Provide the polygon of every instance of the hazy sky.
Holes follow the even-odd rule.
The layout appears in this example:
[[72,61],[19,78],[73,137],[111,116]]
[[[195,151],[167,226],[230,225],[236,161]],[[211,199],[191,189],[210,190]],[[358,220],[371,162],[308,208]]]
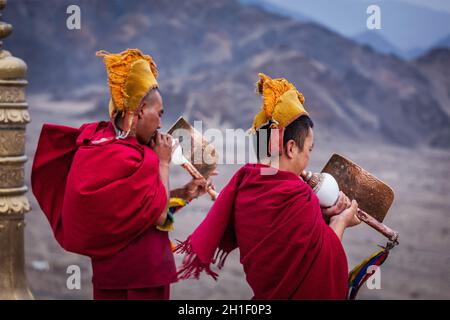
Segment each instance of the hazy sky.
[[417,5],[424,6],[437,10],[441,10],[446,11],[450,13],[450,1],[448,0],[399,0],[405,2],[406,2]]

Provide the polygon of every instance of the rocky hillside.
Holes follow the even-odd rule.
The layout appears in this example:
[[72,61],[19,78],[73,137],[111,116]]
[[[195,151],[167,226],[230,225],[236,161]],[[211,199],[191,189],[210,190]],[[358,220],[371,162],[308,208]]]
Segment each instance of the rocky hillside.
[[[450,75],[449,71],[450,69],[450,48],[438,48],[431,51],[415,61],[415,63],[420,70],[429,80],[431,84],[431,94],[438,102],[442,106],[444,111],[450,116]],[[432,145],[447,147],[450,143],[449,141],[438,140],[432,141]],[[443,130],[450,132],[450,126]]]
[[[450,148],[450,119],[447,100],[435,94],[450,87],[437,80],[426,62],[429,57],[410,62],[388,55],[384,55],[358,44],[314,23],[294,21],[251,5],[243,5],[233,0],[208,1],[204,0],[130,0],[126,1],[112,0],[23,0],[9,2],[3,18],[14,25],[14,32],[5,42],[5,47],[26,60],[29,66],[30,93],[52,92],[55,99],[92,99],[97,105],[96,116],[105,117],[107,98],[104,69],[101,60],[94,55],[96,50],[118,51],[130,47],[136,47],[153,55],[159,67],[161,84],[169,121],[183,113],[191,119],[204,119],[207,126],[249,127],[253,116],[259,108],[260,100],[253,91],[258,72],[264,72],[274,77],[286,76],[305,94],[307,107],[320,130],[345,134],[366,139],[381,139],[410,146],[425,145]],[[82,29],[71,31],[66,28],[66,7],[71,4],[77,4],[81,7]],[[446,60],[442,62],[447,69],[450,63]]]

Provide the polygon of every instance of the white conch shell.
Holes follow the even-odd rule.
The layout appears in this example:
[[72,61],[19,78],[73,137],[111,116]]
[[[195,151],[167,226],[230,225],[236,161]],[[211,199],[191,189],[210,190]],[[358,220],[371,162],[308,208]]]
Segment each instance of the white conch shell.
[[182,165],[188,162],[188,161],[184,156],[183,154],[181,145],[179,144],[177,139],[173,139],[172,142],[172,147],[176,147],[172,149],[171,163],[177,165]]
[[320,181],[314,189],[319,201],[321,207],[330,207],[334,205],[337,201],[339,196],[339,187],[337,182],[333,176],[327,173],[320,173]]

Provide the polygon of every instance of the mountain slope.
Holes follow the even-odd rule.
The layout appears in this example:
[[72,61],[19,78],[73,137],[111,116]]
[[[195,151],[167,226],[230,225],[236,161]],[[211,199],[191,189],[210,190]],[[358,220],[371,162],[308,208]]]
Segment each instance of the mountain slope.
[[370,30],[361,33],[354,37],[353,38],[356,42],[360,44],[369,46],[378,52],[386,54],[394,54],[400,57],[402,57],[403,52],[397,48],[388,41],[381,36],[376,30]]
[[[450,48],[438,48],[432,50],[423,56],[415,60],[415,63],[423,74],[429,79],[432,84],[432,91],[430,92],[434,98],[438,101],[441,106],[444,106],[443,110],[450,116],[450,75],[449,71],[450,61]],[[431,143],[436,146],[448,147],[450,144],[450,139],[434,139]],[[450,127],[443,130],[450,131]]]
[[59,99],[74,97],[80,99],[92,98],[93,93],[80,95],[82,87],[97,86],[105,89],[96,94],[99,112],[106,115],[107,93],[104,69],[101,60],[94,55],[97,49],[118,51],[128,47],[137,47],[153,55],[160,69],[160,81],[169,122],[184,112],[192,119],[206,119],[208,125],[248,128],[260,104],[260,98],[253,92],[258,72],[264,72],[274,77],[287,77],[305,94],[307,107],[322,132],[328,131],[333,134],[346,133],[356,137],[382,139],[406,145],[432,144],[449,138],[446,128],[450,126],[450,119],[438,100],[431,94],[433,83],[416,65],[391,56],[380,54],[369,48],[358,44],[314,23],[303,23],[270,13],[254,6],[243,6],[237,1],[224,0],[162,1],[115,1],[87,0],[79,1],[83,18],[81,31],[72,31],[65,29],[65,8],[74,1],[60,0],[48,0],[44,11],[40,10],[42,1],[26,0],[9,3],[4,18],[15,25],[14,34],[5,41],[5,47],[29,63],[30,92],[50,91]]
[[439,41],[437,43],[435,46],[435,47],[440,48],[450,48],[450,35],[447,35],[447,36],[443,38]]

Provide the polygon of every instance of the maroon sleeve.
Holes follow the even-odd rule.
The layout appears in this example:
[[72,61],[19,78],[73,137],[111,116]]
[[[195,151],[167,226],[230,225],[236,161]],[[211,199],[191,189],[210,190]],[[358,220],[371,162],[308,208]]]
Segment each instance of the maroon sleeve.
[[44,124],[40,136],[37,149],[35,153],[31,176],[32,191],[49,222],[58,242],[62,242],[63,234],[61,224],[61,213],[67,176],[76,150],[76,141],[81,132],[79,129],[63,126],[48,124]]

